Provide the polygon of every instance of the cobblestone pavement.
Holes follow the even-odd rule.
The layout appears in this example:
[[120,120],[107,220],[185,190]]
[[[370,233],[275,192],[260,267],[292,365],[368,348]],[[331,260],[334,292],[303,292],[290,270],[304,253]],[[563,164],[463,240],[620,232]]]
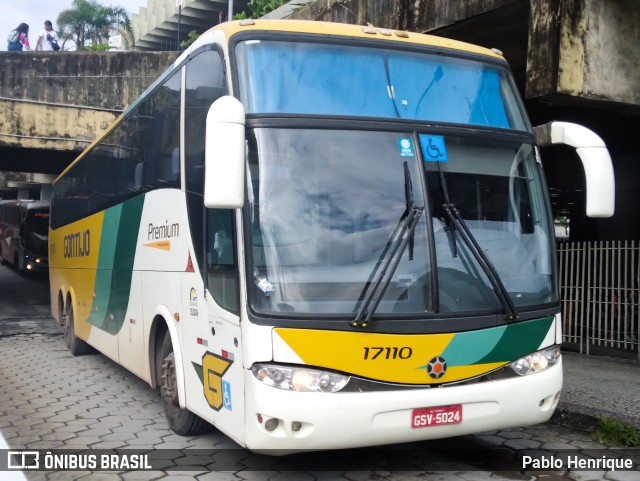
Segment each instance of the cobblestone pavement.
[[640,429],[640,361],[604,356],[589,356],[572,352],[563,352],[564,368],[564,386],[559,408],[564,411],[590,416],[604,416],[621,420],[633,424]]
[[[587,433],[553,423],[443,440],[380,448],[314,453],[281,458],[257,455],[242,449],[231,440],[215,430],[204,435],[184,437],[172,433],[165,422],[159,395],[145,383],[101,354],[73,357],[66,348],[61,330],[51,318],[40,314],[32,318],[17,312],[15,317],[0,316],[0,432],[11,450],[62,450],[66,453],[102,453],[115,449],[140,450],[152,457],[154,470],[90,471],[24,471],[28,480],[207,480],[338,481],[394,480],[407,481],[432,480],[446,481],[515,480],[588,480],[635,481],[640,479],[640,451],[605,447],[593,441]],[[598,459],[604,456],[633,463],[633,470],[568,470],[568,457]],[[0,471],[0,480],[14,481],[16,472]],[[3,297],[0,284],[0,311],[10,301]],[[529,455],[534,462],[525,468],[522,459]]]

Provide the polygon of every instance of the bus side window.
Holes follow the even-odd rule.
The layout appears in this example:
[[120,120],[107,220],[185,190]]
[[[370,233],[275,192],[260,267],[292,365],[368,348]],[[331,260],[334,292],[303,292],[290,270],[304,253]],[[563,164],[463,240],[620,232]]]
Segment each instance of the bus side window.
[[203,244],[204,235],[203,220],[205,215],[203,202],[204,182],[204,159],[206,118],[210,105],[221,96],[227,93],[223,58],[221,52],[214,50],[206,50],[195,55],[186,66],[185,111],[184,143],[185,187],[189,222],[196,261],[202,275],[206,278],[207,271],[204,264],[209,262],[204,258],[205,248]]
[[238,294],[238,273],[235,237],[234,218],[233,211],[229,209],[208,209],[206,224],[206,259],[207,287],[215,301],[223,308],[235,313],[239,313]]

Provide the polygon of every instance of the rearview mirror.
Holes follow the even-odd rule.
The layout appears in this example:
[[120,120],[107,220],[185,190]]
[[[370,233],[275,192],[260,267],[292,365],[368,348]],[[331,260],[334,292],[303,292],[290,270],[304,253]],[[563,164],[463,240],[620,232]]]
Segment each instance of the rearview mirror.
[[209,208],[240,208],[244,205],[245,137],[245,115],[244,108],[240,101],[230,96],[223,96],[214,102],[209,109],[206,120],[204,205]]
[[550,145],[564,144],[575,148],[584,168],[586,183],[586,216],[591,217],[610,217],[614,214],[615,204],[615,181],[613,167],[609,153],[602,139],[592,131],[585,127],[577,124],[566,122],[551,122],[534,128],[538,145],[542,147]]

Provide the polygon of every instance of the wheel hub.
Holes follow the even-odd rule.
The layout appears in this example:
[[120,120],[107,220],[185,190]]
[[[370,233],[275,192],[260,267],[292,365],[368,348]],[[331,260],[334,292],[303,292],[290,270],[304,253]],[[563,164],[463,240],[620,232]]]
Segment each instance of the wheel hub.
[[177,383],[175,365],[175,357],[172,351],[165,359],[162,365],[162,384],[161,388],[163,396],[174,404],[178,404],[178,398]]

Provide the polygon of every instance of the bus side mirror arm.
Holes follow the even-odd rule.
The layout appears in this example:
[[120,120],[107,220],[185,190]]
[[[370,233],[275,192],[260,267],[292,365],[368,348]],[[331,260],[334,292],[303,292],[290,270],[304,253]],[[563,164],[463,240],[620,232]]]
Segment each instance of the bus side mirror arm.
[[614,214],[615,204],[615,181],[612,163],[609,153],[602,139],[592,131],[583,126],[567,122],[551,122],[534,128],[537,144],[541,147],[560,144],[564,144],[575,148],[584,168],[586,183],[586,216],[591,217],[610,217]]
[[208,208],[240,208],[244,205],[245,174],[245,115],[244,108],[240,101],[230,96],[223,96],[215,101],[209,109],[206,120],[205,161],[204,205]]

